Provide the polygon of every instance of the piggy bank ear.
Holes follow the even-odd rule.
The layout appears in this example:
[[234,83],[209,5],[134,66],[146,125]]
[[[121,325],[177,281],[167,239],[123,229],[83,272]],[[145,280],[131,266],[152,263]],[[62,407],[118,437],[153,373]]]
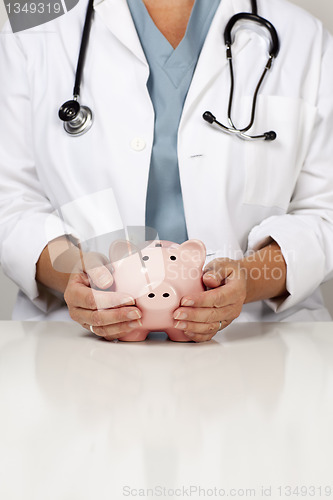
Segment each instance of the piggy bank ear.
[[115,262],[124,259],[129,256],[137,252],[138,252],[138,248],[132,243],[130,241],[124,240],[115,240],[110,246],[109,253],[109,257],[111,262]]
[[206,248],[202,241],[193,239],[185,242],[180,245],[179,249],[180,256],[182,261],[187,264],[192,266],[201,268],[205,262],[206,256]]

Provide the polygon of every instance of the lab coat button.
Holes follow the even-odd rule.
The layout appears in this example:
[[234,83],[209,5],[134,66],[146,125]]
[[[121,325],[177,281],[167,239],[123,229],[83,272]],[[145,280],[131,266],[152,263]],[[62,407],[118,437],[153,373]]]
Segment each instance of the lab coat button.
[[138,137],[135,137],[131,142],[130,144],[132,149],[135,151],[139,152],[143,150],[146,146],[146,142],[142,138]]

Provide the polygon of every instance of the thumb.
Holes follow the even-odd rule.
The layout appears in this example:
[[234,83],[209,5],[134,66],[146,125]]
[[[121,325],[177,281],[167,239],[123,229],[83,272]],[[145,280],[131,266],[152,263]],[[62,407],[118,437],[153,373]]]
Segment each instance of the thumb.
[[111,272],[107,267],[103,265],[104,266],[100,266],[92,268],[86,271],[90,280],[90,285],[94,285],[98,288],[103,289],[107,289],[111,287],[113,283],[113,277]]
[[204,285],[208,288],[215,288],[223,284],[225,280],[220,278],[222,277],[217,273],[211,270],[203,273],[203,279]]
[[203,281],[205,285],[209,288],[215,288],[225,284],[226,280],[231,273],[233,268],[230,264],[231,261],[227,259],[223,260],[222,259],[218,261],[213,261],[206,266],[203,271]]
[[113,284],[112,267],[107,258],[101,254],[95,253],[89,253],[84,255],[84,263],[85,271],[89,278],[91,287],[94,286],[103,290],[110,288]]

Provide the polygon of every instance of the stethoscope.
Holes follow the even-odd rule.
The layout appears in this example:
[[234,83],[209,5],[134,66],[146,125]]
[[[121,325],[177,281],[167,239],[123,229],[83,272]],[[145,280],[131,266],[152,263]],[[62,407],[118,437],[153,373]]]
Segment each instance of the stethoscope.
[[[258,94],[266,75],[271,68],[274,60],[277,56],[279,51],[279,38],[277,32],[272,23],[258,15],[257,0],[251,0],[252,13],[239,13],[233,16],[227,24],[224,34],[224,39],[226,47],[226,55],[229,65],[231,83],[230,88],[228,110],[228,120],[229,126],[224,125],[218,121],[210,111],[206,111],[203,115],[203,119],[209,123],[218,125],[224,132],[235,135],[243,139],[250,140],[255,140],[259,139],[264,140],[271,141],[275,140],[277,136],[276,132],[272,131],[266,132],[260,135],[250,135],[246,133],[250,130],[254,123]],[[245,127],[240,129],[235,126],[232,117],[232,111],[235,79],[234,78],[232,48],[232,31],[237,22],[245,20],[256,23],[266,29],[270,37],[269,56],[267,63],[258,83],[253,96],[250,123]],[[64,123],[64,129],[71,136],[79,136],[84,134],[91,128],[93,121],[92,111],[89,107],[80,105],[79,101],[81,80],[92,20],[93,8],[93,4],[94,0],[89,0],[83,31],[76,72],[73,93],[73,99],[65,102],[59,109],[59,117]]]

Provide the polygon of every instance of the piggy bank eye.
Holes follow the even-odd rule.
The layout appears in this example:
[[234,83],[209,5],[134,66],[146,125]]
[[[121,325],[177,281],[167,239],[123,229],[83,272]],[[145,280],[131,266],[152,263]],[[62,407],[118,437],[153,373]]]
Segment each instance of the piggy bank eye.
[[143,255],[142,260],[145,261],[149,260],[149,256],[144,256]]
[[174,260],[176,260],[176,256],[172,256],[174,255],[170,256],[170,260],[176,261]]
[[155,296],[155,294],[153,293],[149,293],[148,296],[150,298],[154,298]]

